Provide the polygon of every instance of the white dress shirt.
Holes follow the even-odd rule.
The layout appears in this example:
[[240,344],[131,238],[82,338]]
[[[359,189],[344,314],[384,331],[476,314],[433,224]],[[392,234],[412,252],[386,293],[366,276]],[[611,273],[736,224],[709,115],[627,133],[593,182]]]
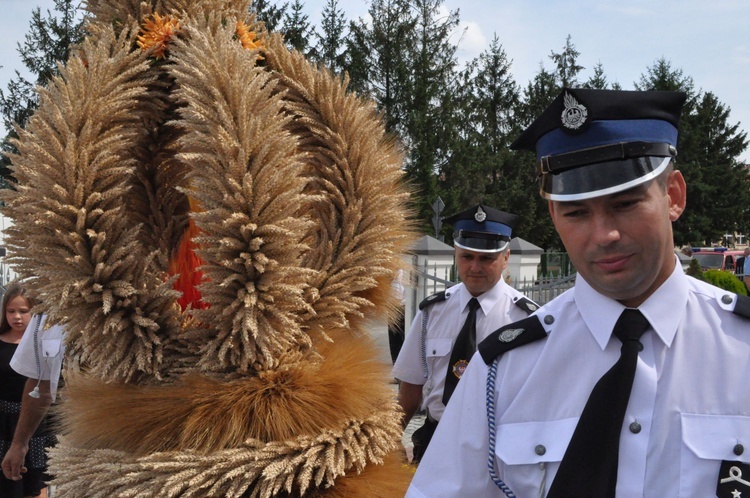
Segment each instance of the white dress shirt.
[[[715,496],[721,460],[750,463],[750,320],[732,313],[737,296],[685,275],[677,263],[672,276],[639,308],[652,327],[644,334],[632,391],[620,441],[617,497],[672,498],[704,498]],[[519,498],[544,497],[553,480],[586,401],[595,383],[619,358],[620,342],[610,334],[624,306],[595,292],[579,275],[575,287],[536,312],[547,333],[548,337],[510,351],[499,360],[494,395],[497,433],[493,464],[499,476]],[[505,497],[490,477],[486,390],[489,366],[476,354],[463,377],[407,492],[407,497]],[[736,454],[742,444],[745,452]]]
[[[446,290],[446,299],[431,305],[416,314],[392,371],[393,377],[407,383],[424,386],[422,408],[427,411],[432,419],[439,421],[445,408],[442,402],[442,398],[446,375],[453,345],[468,315],[469,309],[468,304],[472,297],[463,284],[458,284]],[[500,280],[494,287],[477,298],[481,307],[477,312],[477,344],[500,327],[528,316],[527,312],[515,304],[523,295]],[[425,340],[426,376],[422,353],[422,323],[424,310],[428,312],[428,317]]]
[[54,403],[60,376],[64,352],[63,333],[64,329],[60,326],[53,326],[46,330],[44,328],[45,316],[33,315],[10,364],[15,371],[24,376],[36,380],[49,380],[52,399]]

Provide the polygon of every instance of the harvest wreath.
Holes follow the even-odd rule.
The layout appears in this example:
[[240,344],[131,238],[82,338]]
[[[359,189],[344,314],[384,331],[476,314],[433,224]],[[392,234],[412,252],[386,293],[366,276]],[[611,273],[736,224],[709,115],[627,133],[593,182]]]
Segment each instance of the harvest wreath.
[[386,372],[366,332],[369,320],[392,315],[396,305],[390,285],[415,237],[401,170],[400,144],[386,133],[374,104],[347,91],[345,82],[285,47],[281,35],[270,33],[248,13],[248,0],[89,0],[88,36],[61,69],[61,75],[41,91],[41,105],[15,143],[19,153],[11,157],[16,187],[1,194],[14,225],[9,231],[11,263],[42,300],[41,310],[66,327],[66,384],[60,410],[64,432],[50,459],[59,496],[113,497],[158,496],[351,496],[392,497],[403,493],[411,475],[399,456],[400,416]]

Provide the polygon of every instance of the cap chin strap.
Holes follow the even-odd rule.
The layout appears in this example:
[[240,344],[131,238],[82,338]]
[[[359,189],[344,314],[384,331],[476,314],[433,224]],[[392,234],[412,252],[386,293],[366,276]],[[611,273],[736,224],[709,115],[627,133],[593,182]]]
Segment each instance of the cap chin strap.
[[676,148],[670,144],[662,143],[640,142],[623,142],[604,146],[600,146],[552,156],[543,156],[539,162],[539,174],[559,173],[571,169],[598,163],[649,156],[654,157],[675,157],[677,153]]

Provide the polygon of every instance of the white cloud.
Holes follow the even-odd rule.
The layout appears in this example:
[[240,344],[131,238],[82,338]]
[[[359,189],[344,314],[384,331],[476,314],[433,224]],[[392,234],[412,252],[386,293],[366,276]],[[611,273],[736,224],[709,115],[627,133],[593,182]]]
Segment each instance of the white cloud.
[[488,48],[490,42],[484,34],[481,27],[478,23],[469,21],[469,22],[462,21],[458,27],[457,32],[460,37],[457,54],[460,62],[465,63],[477,57]]

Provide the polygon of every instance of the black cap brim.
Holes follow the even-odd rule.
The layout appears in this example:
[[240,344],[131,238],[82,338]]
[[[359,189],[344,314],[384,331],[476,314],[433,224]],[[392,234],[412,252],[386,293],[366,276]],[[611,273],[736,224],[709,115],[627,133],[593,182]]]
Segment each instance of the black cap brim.
[[672,159],[670,157],[643,157],[598,163],[571,169],[555,174],[543,174],[540,179],[540,195],[548,200],[566,202],[588,199],[616,193],[630,189],[647,182],[656,177],[664,171]]

